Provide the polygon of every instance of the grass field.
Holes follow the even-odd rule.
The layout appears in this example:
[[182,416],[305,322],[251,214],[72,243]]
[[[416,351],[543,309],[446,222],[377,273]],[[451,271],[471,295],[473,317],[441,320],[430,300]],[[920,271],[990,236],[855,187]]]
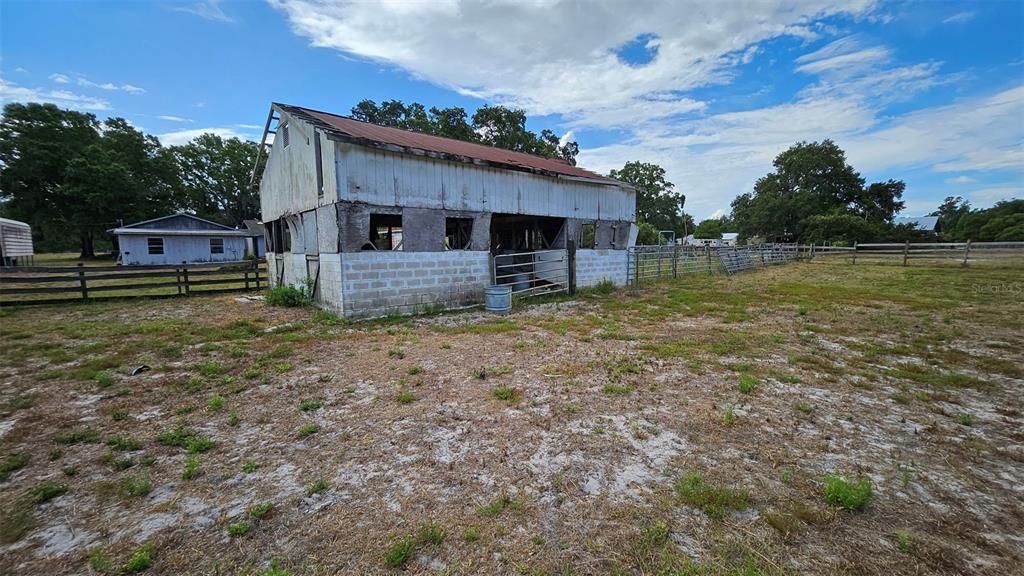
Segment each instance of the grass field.
[[[354,324],[315,310],[274,308],[235,296],[0,310],[0,574],[146,573],[155,574],[652,574],[1016,574],[1024,558],[1024,268],[1000,266],[892,266],[818,261],[780,266],[732,277],[689,276],[670,283],[530,306],[500,320],[478,312]],[[130,369],[145,364],[152,369],[130,377]]]

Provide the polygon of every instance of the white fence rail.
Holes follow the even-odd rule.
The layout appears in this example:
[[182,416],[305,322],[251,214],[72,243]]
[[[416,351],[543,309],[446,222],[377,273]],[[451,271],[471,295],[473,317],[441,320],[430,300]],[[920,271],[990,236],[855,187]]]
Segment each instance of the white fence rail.
[[513,296],[527,296],[568,291],[570,282],[569,257],[566,250],[543,250],[539,251],[495,255],[492,260],[492,278],[494,285],[511,285]]

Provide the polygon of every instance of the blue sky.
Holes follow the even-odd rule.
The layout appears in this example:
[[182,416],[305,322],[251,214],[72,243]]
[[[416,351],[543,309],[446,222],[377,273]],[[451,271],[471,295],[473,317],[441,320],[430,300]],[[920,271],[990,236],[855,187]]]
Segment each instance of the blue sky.
[[486,4],[456,0],[332,2],[289,0],[221,2],[70,2],[0,1],[0,101],[49,101],[104,116],[121,116],[172,145],[206,131],[258,140],[271,100],[345,113],[359,100],[391,98],[472,109],[489,102],[526,108],[532,129],[551,128],[580,142],[580,165],[603,173],[632,159],[660,163],[687,198],[687,210],[701,219],[729,209],[729,202],[771,169],[771,158],[796,141],[832,138],[847,151],[850,162],[871,181],[893,178],[907,181],[905,215],[926,214],[947,195],[963,196],[979,207],[1012,197],[1024,198],[1024,1],[948,2],[936,1],[726,0],[721,3],[649,0],[641,3],[494,0]]

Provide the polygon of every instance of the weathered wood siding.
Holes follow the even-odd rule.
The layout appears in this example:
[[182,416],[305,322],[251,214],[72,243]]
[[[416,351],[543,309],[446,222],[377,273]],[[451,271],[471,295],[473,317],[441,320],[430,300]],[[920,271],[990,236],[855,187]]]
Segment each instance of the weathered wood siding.
[[338,200],[360,202],[377,205],[535,215],[572,218],[635,221],[635,193],[618,187],[536,175],[527,173],[390,152],[335,142]]
[[[313,209],[322,204],[330,204],[336,201],[337,193],[336,188],[334,143],[308,123],[294,119],[287,114],[281,112],[281,121],[287,123],[290,133],[289,146],[284,147],[280,131],[276,134],[260,184],[261,212],[264,221],[274,220],[286,214],[295,214]],[[320,138],[324,189],[322,198],[318,196],[314,138]]]

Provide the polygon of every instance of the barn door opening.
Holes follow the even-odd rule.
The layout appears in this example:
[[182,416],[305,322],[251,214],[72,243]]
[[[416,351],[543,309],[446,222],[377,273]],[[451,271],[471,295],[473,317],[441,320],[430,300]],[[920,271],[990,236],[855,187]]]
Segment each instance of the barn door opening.
[[517,252],[558,249],[565,249],[565,218],[560,218],[505,214],[493,214],[491,218],[490,234],[491,238],[491,250],[493,254],[505,254]]

